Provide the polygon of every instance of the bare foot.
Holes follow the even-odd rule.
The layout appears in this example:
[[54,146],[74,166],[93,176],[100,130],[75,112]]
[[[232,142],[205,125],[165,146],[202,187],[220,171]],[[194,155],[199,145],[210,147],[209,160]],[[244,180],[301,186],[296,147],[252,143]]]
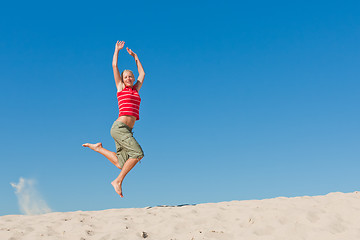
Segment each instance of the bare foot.
[[98,151],[101,147],[102,149],[102,143],[90,144],[91,143],[86,143],[81,146],[88,147],[93,150],[96,151]]
[[121,187],[122,183],[121,182],[117,182],[115,179],[111,184],[112,184],[115,190],[120,196],[121,197],[123,197],[122,193],[122,189]]

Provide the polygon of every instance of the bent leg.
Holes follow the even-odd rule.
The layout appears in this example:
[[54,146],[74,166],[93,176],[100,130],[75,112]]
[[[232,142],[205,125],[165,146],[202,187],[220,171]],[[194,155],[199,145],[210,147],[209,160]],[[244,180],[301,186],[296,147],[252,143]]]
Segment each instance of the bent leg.
[[81,146],[88,147],[93,150],[101,154],[107,158],[112,163],[118,168],[121,169],[121,166],[119,165],[117,157],[115,152],[110,151],[102,147],[102,143],[90,144],[91,143],[86,143]]
[[122,197],[123,197],[122,190],[122,183],[125,177],[128,173],[142,158],[142,157],[140,158],[131,158],[126,161],[120,173],[116,179],[111,183],[113,186],[116,192]]

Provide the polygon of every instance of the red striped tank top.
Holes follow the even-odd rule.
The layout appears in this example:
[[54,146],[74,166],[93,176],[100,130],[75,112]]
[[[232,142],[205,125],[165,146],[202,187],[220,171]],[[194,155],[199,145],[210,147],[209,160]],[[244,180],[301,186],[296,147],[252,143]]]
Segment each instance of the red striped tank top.
[[135,87],[131,88],[132,87],[125,87],[122,91],[118,92],[117,93],[118,104],[119,110],[119,117],[125,115],[135,116],[137,121],[138,119],[139,121],[139,110],[141,99],[137,90]]

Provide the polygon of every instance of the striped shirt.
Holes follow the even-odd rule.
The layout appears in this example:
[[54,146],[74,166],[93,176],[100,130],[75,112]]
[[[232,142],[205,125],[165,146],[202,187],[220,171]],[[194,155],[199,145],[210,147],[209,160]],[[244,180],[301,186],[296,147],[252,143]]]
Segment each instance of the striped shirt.
[[141,99],[138,92],[136,88],[125,87],[122,91],[118,92],[117,93],[118,104],[119,110],[119,117],[125,115],[135,116],[137,121],[138,119],[139,121],[139,110]]

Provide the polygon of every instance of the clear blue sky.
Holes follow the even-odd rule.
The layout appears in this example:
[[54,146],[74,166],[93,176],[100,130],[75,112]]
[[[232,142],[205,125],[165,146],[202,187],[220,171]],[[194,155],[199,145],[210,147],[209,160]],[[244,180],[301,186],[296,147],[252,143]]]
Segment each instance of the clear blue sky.
[[[89,2],[9,1],[3,3],[0,12],[0,62],[1,94],[0,143],[1,149],[0,188],[1,201],[0,214],[19,214],[17,200],[10,182],[17,182],[20,177],[35,179],[40,193],[53,211],[98,210],[107,209],[268,198],[286,196],[318,195],[336,191],[347,192],[359,190],[360,143],[360,81],[360,2],[354,1],[126,1]],[[145,150],[145,158],[128,175],[123,185],[125,198],[121,199],[114,191],[110,183],[118,174],[117,169],[103,156],[81,146],[85,142],[102,142],[105,148],[116,150],[109,130],[117,115],[116,91],[111,64],[116,40],[126,41],[125,45],[137,53],[144,66],[146,77],[140,93],[142,98],[139,121],[135,124],[134,135]],[[119,67],[136,70],[136,65],[126,50],[119,53]]]

